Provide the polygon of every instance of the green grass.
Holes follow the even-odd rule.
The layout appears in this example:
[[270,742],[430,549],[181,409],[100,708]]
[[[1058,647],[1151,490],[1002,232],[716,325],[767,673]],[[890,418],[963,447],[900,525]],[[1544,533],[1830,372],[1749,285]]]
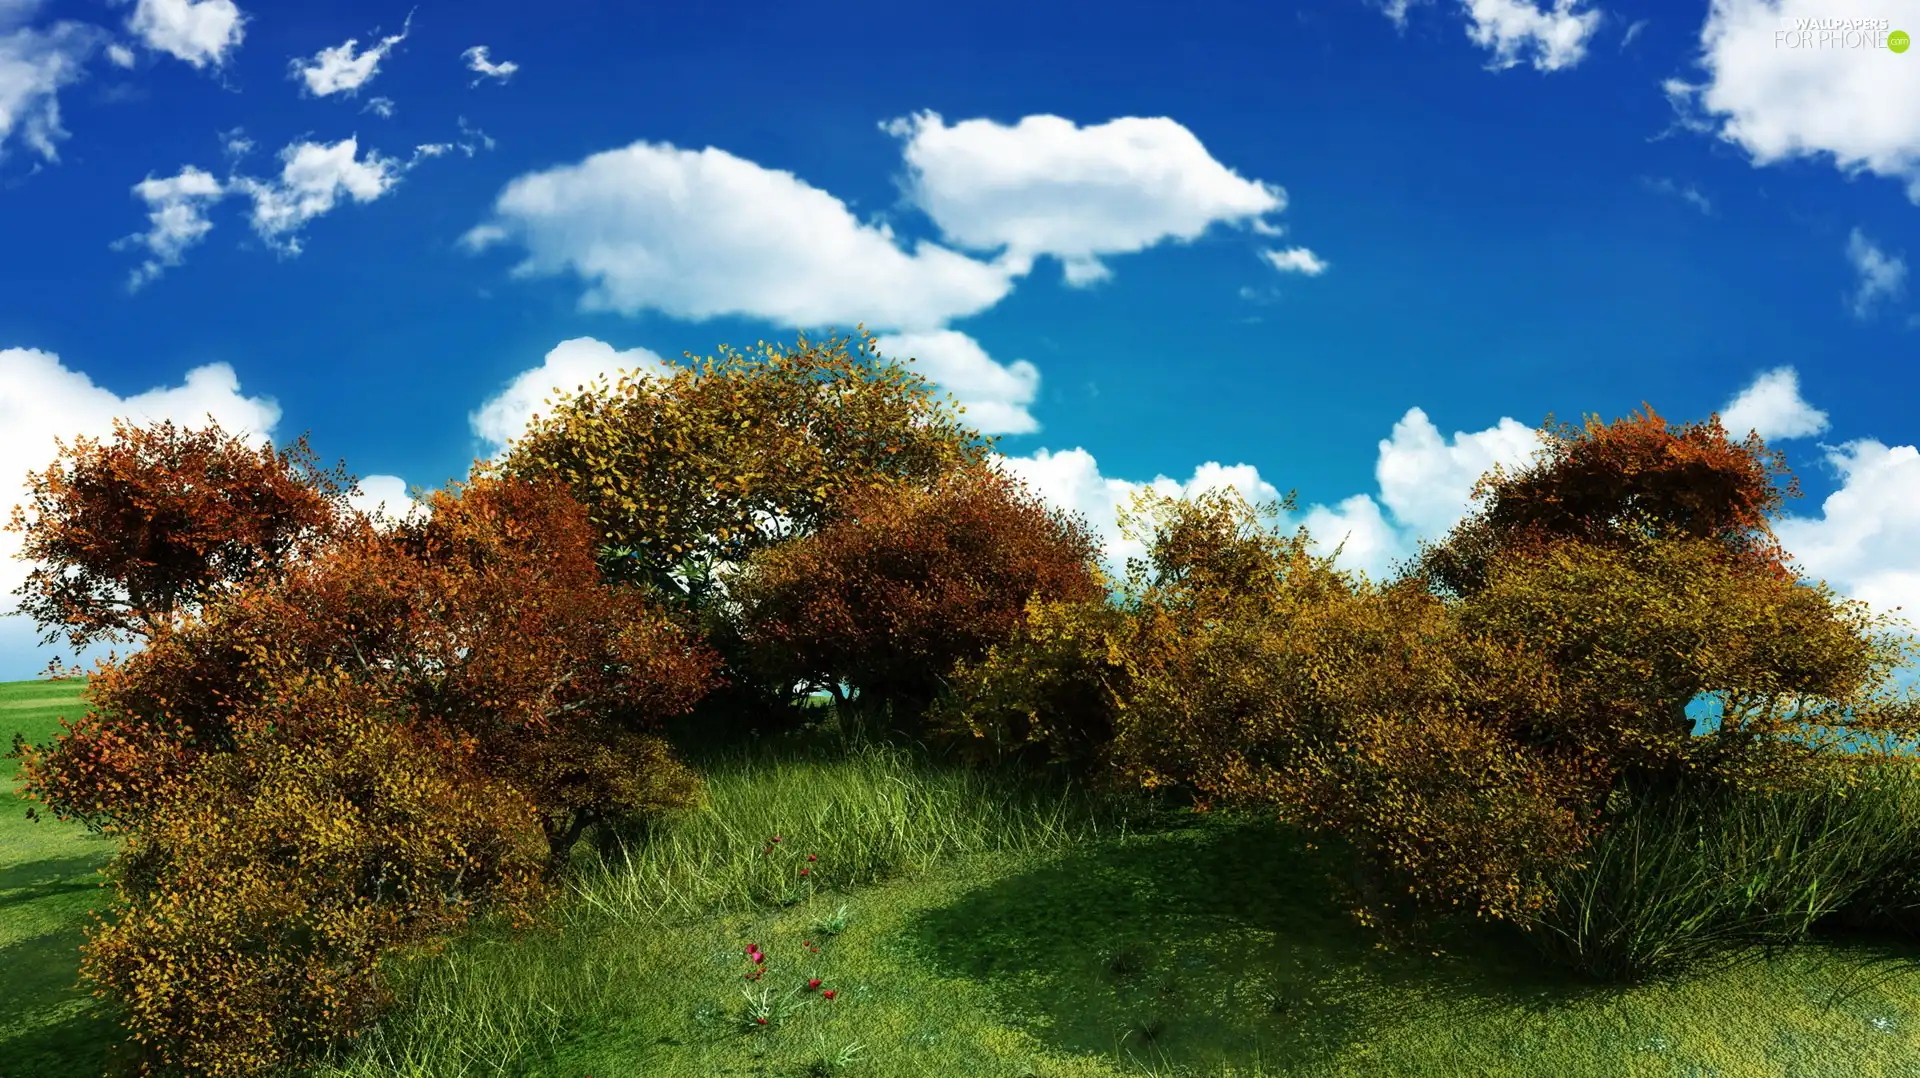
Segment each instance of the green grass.
[[[1920,1056],[1920,971],[1900,947],[1826,941],[1711,973],[1627,989],[1606,989],[1541,962],[1529,944],[1487,932],[1458,935],[1442,956],[1385,952],[1333,902],[1327,878],[1343,865],[1292,832],[1261,821],[1214,814],[1102,820],[1090,804],[1011,794],[888,756],[831,763],[735,762],[714,767],[711,805],[585,884],[556,929],[515,937],[485,933],[414,971],[409,1006],[324,1078],[450,1078],[457,1075],[591,1076],[805,1076],[1067,1078],[1130,1075],[1406,1076],[1909,1075]],[[771,989],[774,1004],[812,975],[839,992],[832,1003],[800,991],[795,1012],[757,1027],[743,989]],[[841,857],[853,858],[847,890],[795,891],[787,882],[807,851],[832,885]],[[758,983],[744,980],[748,944],[763,948],[771,971]],[[845,929],[823,940],[820,923],[845,907]],[[784,837],[770,860],[765,839]]]
[[[548,926],[516,935],[493,927],[471,933],[444,954],[397,967],[405,1006],[314,1078],[448,1078],[491,1074],[545,1078],[824,1078],[1112,1078],[1123,1075],[1615,1078],[1619,1076],[1902,1076],[1920,1074],[1920,953],[1891,937],[1876,943],[1825,939],[1763,959],[1632,988],[1606,989],[1543,961],[1530,944],[1494,933],[1457,933],[1441,955],[1385,951],[1339,908],[1328,880],[1345,866],[1330,848],[1311,849],[1299,834],[1255,818],[1149,810],[932,766],[895,751],[863,751],[846,758],[763,754],[706,761],[708,802],[595,860]],[[0,897],[0,1074],[65,1078],[99,1074],[111,1034],[72,984],[79,922],[98,891],[74,889],[105,856],[105,844],[71,828],[27,824],[8,800]],[[5,724],[44,738],[54,713],[74,706],[71,687],[0,686]],[[750,983],[747,945],[763,948],[769,973]],[[832,1002],[802,988],[810,975],[837,992]]]
[[[77,983],[78,951],[89,910],[101,906],[107,897],[97,871],[110,858],[114,846],[77,825],[26,819],[28,803],[14,794],[16,764],[0,759],[0,1074],[8,1078],[95,1078],[107,1064],[109,1044],[118,1039],[116,1028],[101,1018],[101,1009]],[[58,719],[84,714],[78,682],[0,682],[0,745],[10,746],[15,732],[42,743],[58,732]]]

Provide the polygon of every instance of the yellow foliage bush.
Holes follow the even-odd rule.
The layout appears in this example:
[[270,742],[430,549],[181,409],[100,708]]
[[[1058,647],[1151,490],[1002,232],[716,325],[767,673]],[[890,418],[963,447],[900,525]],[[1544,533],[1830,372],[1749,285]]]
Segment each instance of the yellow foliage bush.
[[546,850],[534,805],[513,786],[487,776],[469,742],[427,732],[434,727],[406,720],[409,708],[339,674],[312,678],[235,716],[236,751],[210,756],[152,802],[142,826],[131,832],[114,868],[124,902],[92,931],[83,951],[83,974],[124,1006],[128,1031],[143,1049],[144,1071],[233,1077],[269,1071],[348,1037],[388,1003],[385,968],[408,948],[433,943],[484,907],[525,917],[542,894]]

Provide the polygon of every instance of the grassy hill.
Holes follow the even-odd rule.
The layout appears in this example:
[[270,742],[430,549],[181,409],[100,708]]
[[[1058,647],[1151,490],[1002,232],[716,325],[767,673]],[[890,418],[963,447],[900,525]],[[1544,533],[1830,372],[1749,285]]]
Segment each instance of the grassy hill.
[[[97,870],[111,857],[112,844],[77,825],[26,819],[27,803],[14,794],[15,763],[0,759],[0,1076],[63,1078],[98,1075],[107,1060],[106,1046],[119,1036],[89,995],[76,985],[79,946],[90,909],[103,906],[110,893],[102,890]],[[0,745],[10,745],[15,732],[39,743],[57,734],[59,718],[84,714],[79,682],[0,682]]]
[[[328,1078],[508,1075],[549,1078],[865,1077],[870,1078],[1104,1078],[1125,1075],[1619,1078],[1623,1076],[1900,1076],[1920,1074],[1920,953],[1910,947],[1829,941],[1672,983],[1603,990],[1547,968],[1516,941],[1486,932],[1460,936],[1440,956],[1383,951],[1335,903],[1326,879],[1340,864],[1296,833],[1260,820],[1093,802],[1066,792],[1030,791],[872,751],[844,757],[765,752],[707,763],[709,802],[586,876],[549,928],[516,935],[486,929],[403,971],[404,1009],[321,1074]],[[76,1078],[101,1074],[114,1031],[75,983],[75,951],[109,844],[69,825],[27,823],[22,802],[0,791],[0,1076]],[[44,738],[81,707],[74,684],[0,685],[0,738]]]

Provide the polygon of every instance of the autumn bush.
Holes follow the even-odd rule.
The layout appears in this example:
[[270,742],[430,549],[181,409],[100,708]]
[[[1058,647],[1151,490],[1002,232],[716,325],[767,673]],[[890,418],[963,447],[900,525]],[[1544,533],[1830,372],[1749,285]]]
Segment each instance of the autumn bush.
[[[1649,410],[1615,422],[1543,428],[1543,450],[1529,466],[1483,479],[1469,517],[1396,576],[1372,582],[1339,571],[1302,530],[1288,531],[1229,491],[1182,499],[1143,494],[1125,524],[1147,554],[1133,562],[1118,604],[1035,604],[1011,639],[958,670],[943,721],[988,745],[1048,744],[1050,753],[1094,759],[1110,780],[1188,792],[1196,801],[1254,806],[1341,839],[1357,853],[1353,899],[1363,920],[1412,923],[1458,910],[1534,928],[1575,914],[1555,888],[1586,869],[1588,854],[1617,819],[1681,788],[1755,797],[1812,788],[1840,735],[1867,732],[1908,737],[1917,724],[1913,695],[1895,690],[1890,675],[1912,657],[1911,638],[1821,585],[1801,582],[1767,523],[1782,503],[1784,464],[1755,437],[1734,443],[1716,421],[1673,426]],[[1696,736],[1689,706],[1714,700],[1724,716],[1711,736]]]
[[880,483],[929,484],[952,469],[984,461],[992,443],[961,423],[960,412],[906,365],[880,356],[874,338],[862,332],[852,338],[800,339],[792,348],[762,343],[751,353],[722,348],[719,356],[593,382],[562,393],[511,447],[502,464],[508,476],[558,478],[588,510],[607,576],[645,586],[724,659],[725,684],[708,696],[687,725],[697,734],[718,729],[757,731],[797,721],[795,683],[755,675],[743,654],[753,645],[723,602],[727,575],[755,553],[813,534],[843,513],[852,495]]
[[48,644],[63,639],[76,650],[95,642],[147,637],[223,590],[271,577],[327,535],[345,511],[353,481],[339,469],[321,470],[304,436],[283,450],[226,432],[213,422],[203,429],[184,429],[168,421],[141,427],[116,419],[112,441],[81,437],[70,445],[57,441],[58,460],[27,475],[28,503],[13,508],[7,530],[22,533],[21,558],[37,563],[19,590],[20,610],[43,627]]
[[921,716],[943,689],[956,663],[980,658],[1020,626],[1029,602],[1088,602],[1104,598],[1105,588],[1095,564],[1098,546],[1081,521],[1049,507],[1017,480],[986,464],[950,470],[926,485],[899,481],[862,488],[842,500],[835,517],[817,532],[754,554],[728,586],[743,633],[742,663],[759,678],[776,683],[802,682],[831,689],[843,709],[850,705],[842,686],[851,689],[863,715],[891,709],[895,727],[917,730]]
[[936,699],[927,724],[935,740],[976,764],[989,765],[1012,761],[1031,766],[1053,766],[1088,779],[1109,780],[1108,756],[1120,707],[1130,694],[1131,617],[1103,599],[1096,601],[1032,600],[1008,637],[976,660],[961,659],[948,677],[948,691]]
[[[349,1037],[381,1005],[380,970],[389,955],[437,938],[474,915],[527,913],[590,825],[690,803],[699,786],[659,734],[663,720],[691,708],[715,681],[717,659],[643,591],[605,582],[586,510],[556,481],[507,478],[479,466],[471,480],[434,494],[425,516],[379,528],[356,513],[316,521],[311,548],[265,572],[153,559],[96,550],[49,561],[48,571],[91,582],[65,593],[80,616],[103,595],[150,596],[155,573],[200,581],[193,609],[132,620],[147,645],[123,663],[103,663],[89,688],[90,712],[47,746],[17,746],[25,791],[44,806],[124,839],[114,873],[123,902],[87,943],[87,971],[123,1005],[150,1067],[208,1074],[250,1073]],[[132,452],[133,466],[88,475],[18,524],[46,551],[96,504],[164,504],[199,473],[175,471],[167,454]],[[215,529],[200,551],[223,550]],[[135,451],[147,434],[123,430]]]
[[288,676],[272,699],[237,715],[235,749],[209,757],[149,801],[141,827],[130,829],[114,867],[121,907],[92,931],[83,951],[83,974],[124,1008],[126,1025],[149,1070],[235,1076],[266,1072],[342,1043],[388,1004],[387,967],[414,948],[434,944],[481,910],[529,917],[542,895],[546,848],[535,825],[536,807],[520,789],[487,773],[471,741],[422,726],[407,708],[337,670],[322,676]]

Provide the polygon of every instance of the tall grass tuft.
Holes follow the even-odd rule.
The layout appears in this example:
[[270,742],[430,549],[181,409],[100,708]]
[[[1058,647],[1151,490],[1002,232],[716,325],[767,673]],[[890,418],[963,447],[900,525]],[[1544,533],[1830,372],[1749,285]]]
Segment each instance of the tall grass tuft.
[[1869,920],[1899,915],[1907,894],[1887,881],[1911,881],[1920,866],[1920,776],[1904,761],[1864,758],[1843,764],[1861,769],[1855,783],[1844,782],[1837,770],[1790,792],[1737,792],[1685,786],[1669,795],[1625,798],[1581,868],[1565,871],[1552,881],[1557,900],[1525,926],[1534,943],[1548,959],[1603,981],[1631,981],[1680,975],[1805,940],[1816,926],[1840,917]]
[[[667,953],[652,927],[782,906],[822,893],[926,871],[942,862],[982,852],[1043,853],[1089,839],[1126,833],[1145,806],[1005,774],[948,768],[923,762],[905,750],[869,745],[839,758],[796,759],[771,752],[740,754],[708,764],[704,802],[610,846],[612,856],[583,870],[571,900],[561,903],[550,925],[520,939],[477,931],[442,955],[420,961],[405,974],[404,1006],[364,1037],[351,1054],[316,1071],[314,1078],[452,1078],[509,1071],[573,1035],[677,1016],[685,1000],[645,974],[670,969],[683,958]],[[796,862],[811,869],[804,889],[796,894]],[[774,835],[793,856],[767,856]]]

